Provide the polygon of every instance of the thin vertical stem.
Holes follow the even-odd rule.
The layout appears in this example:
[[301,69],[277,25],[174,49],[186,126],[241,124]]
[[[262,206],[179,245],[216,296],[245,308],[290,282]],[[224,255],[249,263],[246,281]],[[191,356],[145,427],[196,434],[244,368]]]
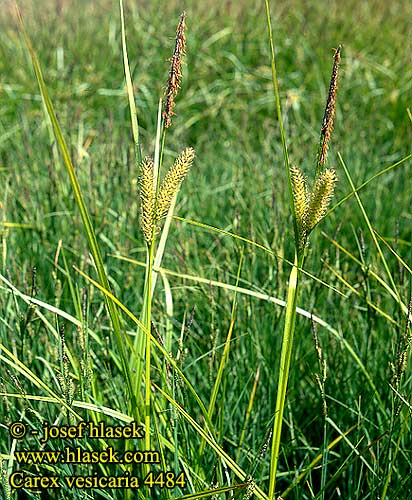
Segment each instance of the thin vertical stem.
[[154,244],[154,237],[148,249],[148,262],[147,279],[146,296],[145,300],[146,304],[145,326],[147,331],[146,337],[145,360],[145,441],[145,449],[150,450],[151,437],[150,435],[151,413],[151,327],[152,290],[152,275],[153,267],[155,242]]

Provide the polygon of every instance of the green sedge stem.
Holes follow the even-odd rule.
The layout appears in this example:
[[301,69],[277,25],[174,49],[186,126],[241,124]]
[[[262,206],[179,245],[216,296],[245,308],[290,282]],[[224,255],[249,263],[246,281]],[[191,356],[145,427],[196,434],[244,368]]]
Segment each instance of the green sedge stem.
[[299,290],[299,285],[301,272],[300,268],[302,267],[304,258],[303,252],[295,254],[294,266],[292,267],[289,279],[289,284],[287,300],[285,324],[282,342],[282,346],[279,371],[277,389],[278,387],[273,429],[269,486],[269,491],[268,496],[270,500],[274,498],[281,434],[288,379],[293,345],[293,339],[295,326],[297,302]]
[[150,451],[150,434],[151,412],[150,404],[151,398],[151,376],[150,372],[151,366],[151,319],[152,297],[152,280],[155,244],[153,239],[148,249],[148,265],[146,294],[146,313],[145,317],[146,321],[145,325],[148,333],[146,336],[145,361],[145,449]]

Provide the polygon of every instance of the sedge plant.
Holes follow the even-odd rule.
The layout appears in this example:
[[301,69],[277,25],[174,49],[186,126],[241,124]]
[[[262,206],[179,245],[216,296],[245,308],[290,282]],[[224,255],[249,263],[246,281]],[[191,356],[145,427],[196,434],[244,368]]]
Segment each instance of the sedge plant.
[[335,50],[333,67],[325,111],[322,123],[319,145],[315,169],[315,179],[311,190],[308,186],[307,180],[301,169],[290,165],[283,124],[276,69],[275,54],[269,6],[266,0],[266,9],[271,57],[272,79],[284,158],[284,162],[289,191],[289,199],[293,219],[294,233],[294,258],[289,277],[285,321],[282,341],[272,439],[268,497],[273,500],[275,492],[283,418],[290,367],[293,349],[293,341],[299,292],[300,281],[305,259],[305,250],[308,244],[309,236],[315,227],[324,217],[329,206],[337,179],[335,171],[329,168],[325,168],[327,153],[333,127],[338,77],[338,72],[341,55],[341,45]]
[[[98,276],[101,288],[105,293],[106,306],[112,323],[120,356],[129,402],[128,412],[139,422],[144,414],[145,429],[145,448],[150,449],[151,424],[150,413],[151,379],[150,374],[151,364],[152,298],[155,281],[154,264],[160,265],[167,235],[164,229],[160,243],[157,247],[156,242],[160,230],[162,219],[173,211],[174,203],[182,182],[189,170],[194,158],[194,150],[186,147],[180,154],[161,182],[159,174],[167,129],[171,126],[175,98],[181,82],[181,66],[186,44],[185,35],[185,21],[186,15],[183,11],[178,24],[175,45],[164,100],[163,120],[158,120],[155,161],[148,157],[142,158],[138,122],[127,52],[123,5],[122,0],[119,0],[122,32],[123,59],[135,149],[136,161],[139,171],[141,226],[147,249],[147,260],[143,307],[135,343],[131,348],[131,357],[127,360],[126,347],[129,343],[126,337],[120,316],[110,291],[110,287],[101,252],[70,154],[43,78],[39,62],[26,31],[19,11],[17,10],[21,29],[27,45],[48,117],[70,179]],[[144,399],[141,392],[142,379],[145,387]]]
[[[208,497],[222,493],[238,498],[242,497],[241,489],[248,489],[243,498],[249,498],[252,494],[266,500],[268,495],[253,485],[254,474],[262,458],[259,454],[250,468],[244,471],[242,461],[245,463],[250,454],[242,456],[248,446],[248,439],[255,432],[254,422],[263,421],[255,414],[254,402],[258,389],[259,367],[254,374],[255,379],[246,412],[243,426],[238,428],[240,435],[235,460],[228,451],[235,443],[223,423],[227,421],[228,405],[226,402],[229,375],[236,370],[234,352],[229,358],[229,349],[243,341],[244,335],[234,335],[234,299],[228,334],[225,343],[218,347],[223,352],[207,408],[202,401],[205,395],[200,391],[207,390],[206,384],[198,384],[196,388],[184,377],[188,373],[196,379],[194,364],[184,366],[180,358],[180,345],[176,358],[169,347],[167,329],[163,340],[151,321],[152,313],[151,299],[159,271],[166,284],[167,276],[185,280],[185,283],[197,283],[209,286],[212,301],[212,287],[281,306],[286,305],[283,300],[238,285],[238,279],[235,286],[205,277],[183,274],[159,266],[165,245],[170,217],[166,216],[172,212],[176,194],[194,156],[189,147],[180,154],[162,184],[159,176],[166,134],[171,122],[171,109],[180,82],[179,49],[184,46],[184,32],[180,29],[172,62],[169,81],[162,105],[159,107],[155,154],[144,158],[140,149],[139,129],[125,43],[125,32],[122,18],[122,41],[123,41],[126,81],[132,118],[132,129],[136,146],[136,168],[139,170],[141,221],[143,250],[147,250],[147,261],[137,265],[146,266],[144,311],[134,315],[115,297],[116,281],[108,281],[103,260],[104,253],[99,250],[100,234],[96,237],[92,225],[93,220],[86,211],[87,197],[83,198],[80,191],[81,182],[77,181],[76,173],[69,156],[70,150],[65,144],[56,118],[53,113],[51,102],[45,91],[44,82],[38,76],[44,101],[64,162],[73,185],[74,196],[83,219],[83,225],[89,241],[89,247],[96,265],[96,282],[75,268],[77,272],[104,294],[108,311],[112,315],[113,331],[120,341],[118,349],[103,350],[103,356],[95,356],[102,345],[106,349],[100,330],[101,322],[96,321],[97,333],[89,331],[86,320],[84,323],[85,331],[95,343],[81,348],[88,354],[97,374],[98,368],[106,363],[106,354],[117,363],[118,378],[124,382],[117,384],[116,390],[108,392],[107,386],[91,387],[93,404],[88,401],[88,387],[82,388],[80,401],[73,398],[71,383],[78,378],[75,362],[71,362],[72,350],[70,329],[56,328],[55,338],[61,343],[61,372],[63,376],[60,385],[62,394],[54,392],[42,379],[34,377],[35,374],[19,362],[14,348],[10,352],[2,348],[2,353],[22,376],[35,381],[38,390],[46,391],[50,408],[53,404],[67,410],[67,415],[80,421],[85,410],[91,413],[93,420],[103,414],[127,422],[132,418],[142,423],[143,418],[152,432],[146,439],[158,442],[165,453],[173,453],[176,467],[180,464],[187,470],[191,482],[191,491],[207,488],[206,491],[185,495],[184,498]],[[336,77],[332,86],[323,124],[314,184],[312,189],[301,169],[289,165],[283,128],[281,128],[288,183],[295,227],[295,265],[291,268],[287,321],[285,326],[271,474],[272,499],[275,489],[284,397],[286,392],[289,364],[293,352],[293,330],[296,313],[311,318],[310,312],[295,309],[299,300],[299,288],[302,273],[304,273],[304,256],[311,232],[322,217],[332,195],[336,174],[324,166],[334,110],[333,105],[336,96]],[[57,317],[63,326],[63,320],[79,328],[84,324],[80,322],[86,316],[78,309],[77,317],[71,317],[56,304],[53,306],[21,293],[0,275],[3,286],[7,286],[17,304],[17,299],[30,307],[29,312],[46,325],[47,318],[42,315],[40,308]],[[407,436],[407,422],[403,423],[398,442],[394,433],[388,446],[387,480],[380,485],[382,498],[390,495],[392,478],[399,477],[397,456],[401,457],[403,436]],[[295,475],[282,496],[285,497],[315,467],[322,466],[322,475],[326,469],[328,452],[354,428],[342,433],[328,445],[324,439],[324,446],[303,471]],[[340,337],[339,332],[314,315],[313,322],[325,326],[335,339],[339,340],[368,380],[381,408],[383,406],[371,377],[372,375],[346,339]],[[392,386],[399,398],[402,394],[399,378],[406,368],[406,338],[400,344]],[[225,230],[217,229],[195,221],[185,221],[214,232],[220,236],[227,236],[274,255],[271,249]],[[175,372],[177,383],[171,378],[170,385],[181,383],[185,391],[191,392],[188,399],[182,390],[184,404],[179,404],[174,391],[168,391],[157,379]],[[75,307],[78,308],[75,286],[65,260],[65,273]],[[229,470],[233,472],[236,483],[211,490],[211,476],[220,486],[230,481]],[[127,331],[123,315],[136,331],[136,349]],[[358,199],[358,191],[384,170],[357,188],[335,206],[334,209],[351,196]],[[153,367],[163,359],[166,370],[155,378]],[[275,92],[277,97],[278,115],[282,125],[277,83],[274,77]],[[334,481],[334,477],[326,484],[326,472],[321,483],[321,493]],[[326,368],[323,370],[323,361],[319,355],[319,361],[322,366],[320,382],[323,384],[326,377]],[[380,281],[396,300],[398,293]],[[337,78],[338,60],[340,56],[340,50],[335,55],[336,66],[333,67]],[[229,416],[240,414],[237,402]],[[351,462],[346,461],[336,475],[337,478]],[[193,335],[188,341],[189,348],[195,343],[197,337]],[[212,452],[217,472],[210,469]],[[266,434],[265,448],[270,444],[271,432]],[[379,281],[380,277],[368,269],[369,276]],[[191,411],[192,400],[198,405],[197,413]],[[101,403],[112,404],[119,411],[108,407],[102,408]],[[114,498],[121,493],[106,493],[107,498]],[[7,261],[5,250],[3,255],[3,270]],[[193,457],[200,459],[193,470]],[[35,61],[36,74],[40,75],[38,63]],[[391,421],[391,434],[397,430]],[[47,363],[47,368],[53,373],[53,366]],[[216,433],[210,420],[216,421]],[[169,491],[162,492],[165,498],[170,496]],[[12,458],[9,459],[9,469],[12,470]],[[126,294],[126,285],[119,293]],[[168,312],[167,320],[175,316]],[[349,495],[351,498],[360,498],[360,495]],[[376,469],[383,469],[377,461]],[[204,458],[199,451],[206,450]],[[324,388],[321,386],[322,398],[324,397]],[[134,295],[134,278],[131,286]],[[28,398],[21,396],[27,405]],[[109,395],[105,401],[101,395]],[[54,262],[57,270],[58,258]],[[72,367],[69,372],[68,359]],[[8,317],[3,322],[7,326]],[[127,491],[128,498],[133,494]],[[132,262],[128,256],[125,261]],[[381,315],[380,309],[374,308]],[[273,70],[275,75],[274,57]]]
[[[151,364],[152,299],[156,281],[156,274],[154,270],[155,262],[158,267],[161,263],[169,226],[165,224],[160,244],[157,246],[157,237],[159,233],[162,220],[173,213],[175,200],[181,185],[191,166],[195,155],[193,148],[185,148],[168,171],[161,183],[159,174],[162,161],[167,129],[172,125],[172,118],[175,101],[182,77],[181,67],[186,45],[185,30],[186,12],[181,14],[176,31],[175,47],[171,60],[169,76],[165,92],[164,101],[159,103],[159,115],[156,140],[156,148],[154,159],[148,156],[142,159],[139,137],[139,129],[133,94],[133,87],[128,62],[125,35],[123,5],[120,0],[124,65],[129,98],[132,127],[135,142],[136,160],[139,165],[140,224],[146,245],[146,271],[144,287],[144,299],[141,320],[144,330],[139,327],[131,359],[132,370],[136,373],[134,387],[136,401],[141,401],[140,390],[144,365],[145,396],[144,394],[145,446],[148,451],[151,446]],[[162,120],[160,120],[162,104],[163,108]]]

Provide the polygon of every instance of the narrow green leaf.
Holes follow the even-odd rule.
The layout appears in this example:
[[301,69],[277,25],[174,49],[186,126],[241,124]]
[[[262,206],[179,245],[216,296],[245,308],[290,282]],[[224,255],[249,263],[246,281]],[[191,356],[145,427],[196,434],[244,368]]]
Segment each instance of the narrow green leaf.
[[398,304],[402,309],[402,303],[399,292],[397,288],[386,260],[375,234],[374,230],[358,193],[355,187],[349,171],[340,153],[338,153],[339,160],[343,168],[348,181],[351,188],[354,193],[355,198],[358,204],[359,208],[367,226],[372,239],[382,261],[384,267],[391,286],[396,294]]
[[139,135],[139,128],[133,89],[133,84],[130,71],[128,55],[127,51],[125,26],[123,5],[123,1],[119,0],[121,24],[122,42],[123,61],[129,104],[130,114],[136,155],[137,163],[142,162],[142,156]]
[[[83,197],[81,190],[68,148],[56,115],[53,104],[49,95],[43,76],[39,62],[28,35],[25,28],[20,12],[17,11],[21,29],[29,52],[38,84],[47,113],[52,125],[53,131],[71,183],[76,203],[80,212],[84,228],[96,268],[99,280],[103,288],[110,290],[109,283],[104,266],[102,256],[92,224]],[[105,295],[105,301],[112,323],[122,364],[123,374],[125,378],[131,402],[131,410],[135,411],[136,406],[133,402],[133,390],[129,368],[125,350],[120,318],[114,303]]]

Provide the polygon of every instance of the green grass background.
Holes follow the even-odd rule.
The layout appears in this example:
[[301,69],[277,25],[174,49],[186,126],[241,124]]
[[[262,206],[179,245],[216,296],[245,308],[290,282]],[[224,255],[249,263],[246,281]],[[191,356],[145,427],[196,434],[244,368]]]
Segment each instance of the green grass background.
[[[196,148],[196,161],[179,195],[176,212],[179,216],[229,231],[271,248],[278,258],[232,237],[174,220],[163,264],[169,270],[235,285],[242,251],[244,255],[239,286],[284,300],[290,266],[281,259],[293,257],[293,234],[273,95],[264,3],[258,2],[125,2],[128,48],[144,154],[153,154],[158,99],[165,89],[177,20],[182,8],[187,10],[187,56],[173,124],[167,138],[164,162],[168,166],[185,145]],[[340,151],[356,186],[411,153],[411,95],[412,87],[410,1],[293,1],[273,3],[272,12],[280,88],[290,160],[313,178],[317,143],[329,81],[334,47],[341,43],[343,47],[335,126],[327,164],[336,168],[340,179],[333,202],[337,202],[351,191],[336,154]],[[390,482],[389,499],[410,499],[411,427],[406,407],[391,425],[393,394],[389,384],[398,341],[407,319],[389,294],[366,272],[371,269],[388,282],[382,263],[353,196],[332,211],[312,237],[305,266],[309,272],[342,292],[344,296],[304,276],[299,306],[323,319],[340,334],[361,360],[379,392],[382,407],[348,349],[324,328],[317,329],[328,367],[326,390],[330,420],[329,441],[356,424],[356,428],[330,453],[325,498],[375,499],[383,486],[399,434],[401,443]],[[146,248],[139,228],[137,179],[122,61],[118,2],[106,0],[91,2],[44,1],[19,3],[70,150],[103,253],[113,291],[138,316],[142,303],[144,269],[113,257],[114,253],[144,262]],[[2,246],[1,271],[20,291],[30,294],[34,267],[37,298],[78,317],[66,273],[52,264],[61,239],[71,279],[79,294],[88,289],[89,326],[103,341],[103,347],[89,341],[96,383],[104,406],[124,410],[118,366],[106,355],[114,347],[101,295],[71,269],[72,263],[94,276],[81,223],[69,183],[50,134],[30,60],[15,21],[12,3],[5,1],[0,10],[0,208]],[[256,396],[238,462],[265,489],[269,457],[259,455],[274,413],[276,375],[284,317],[282,306],[213,286],[169,276],[173,300],[172,316],[166,314],[164,283],[159,279],[155,293],[153,317],[160,334],[173,328],[172,352],[176,357],[181,329],[194,309],[193,321],[184,336],[182,369],[207,404],[231,320],[233,301],[237,303],[232,346],[214,417],[222,447],[235,458],[256,370],[261,367]],[[318,453],[323,441],[322,400],[313,374],[319,371],[309,319],[298,316],[277,489],[282,492]],[[2,284],[0,341],[36,374],[58,391],[59,344],[32,311]],[[372,224],[406,262],[411,262],[411,159],[365,186],[360,195]],[[216,457],[207,447],[204,457],[197,456],[200,439],[182,420],[177,422],[180,452],[187,464],[197,464],[203,472],[194,482],[194,491],[214,485]],[[11,442],[5,426],[25,412],[36,422],[35,410],[51,422],[60,414],[57,406],[6,399],[2,406],[2,454],[8,455]],[[411,291],[411,273],[384,249],[401,298],[407,305]],[[320,498],[320,471],[315,469],[286,496],[294,499]],[[11,369],[21,388],[3,367],[3,392],[40,393]],[[77,329],[67,322],[65,332],[67,345],[75,357],[80,355]],[[198,419],[196,406],[187,393],[176,398]],[[408,369],[400,389],[410,403],[411,376]],[[67,498],[100,498],[100,492],[69,492]],[[328,241],[326,234],[363,263],[363,267]],[[108,498],[123,498],[121,492],[106,492]],[[392,321],[375,310],[370,303],[386,313]],[[331,269],[353,287],[340,282]],[[28,498],[42,498],[34,493],[26,493]]]

